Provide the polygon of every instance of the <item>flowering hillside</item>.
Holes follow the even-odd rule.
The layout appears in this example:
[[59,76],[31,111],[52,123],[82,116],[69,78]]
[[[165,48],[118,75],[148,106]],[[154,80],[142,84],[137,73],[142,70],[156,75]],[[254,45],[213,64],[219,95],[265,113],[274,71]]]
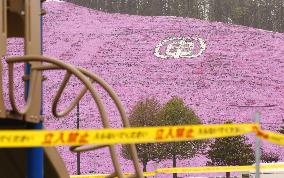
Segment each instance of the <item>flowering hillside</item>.
[[[127,111],[140,99],[150,96],[155,96],[163,103],[173,96],[179,96],[183,98],[186,104],[194,110],[204,123],[222,123],[227,120],[232,120],[236,122],[252,122],[255,111],[261,111],[263,128],[276,131],[284,116],[284,34],[265,31],[246,27],[186,18],[168,17],[146,17],[115,14],[109,14],[89,9],[64,2],[46,2],[45,7],[48,12],[44,19],[44,55],[58,58],[68,63],[87,68],[100,76],[112,86],[120,98]],[[57,89],[62,78],[58,72],[49,72],[44,74],[49,78],[44,84],[44,102],[45,124],[48,129],[57,129],[76,128],[76,114],[74,110],[69,116],[58,120],[51,116],[50,103],[53,94]],[[195,39],[195,45],[187,42],[188,48],[204,48],[201,54],[190,58],[176,54],[166,58],[156,57],[155,50],[156,46],[163,40],[171,37],[190,37]],[[107,150],[102,150],[83,154],[81,166],[83,172],[88,173],[93,171],[97,173],[111,172],[110,158],[107,157]],[[102,128],[95,105],[88,94],[80,104],[80,127],[85,128]],[[115,106],[103,92],[101,97],[106,100],[106,107],[113,127],[122,127]],[[60,106],[66,106],[79,90],[80,86],[76,80],[72,80],[72,84],[68,86]],[[68,166],[71,174],[76,172],[76,156],[68,151],[66,147],[60,147],[61,153]],[[203,155],[190,160],[179,161],[177,166],[192,166],[205,165],[206,161]],[[265,149],[280,153],[284,159],[283,148],[265,142]],[[9,54],[21,54],[17,47],[21,46],[21,41],[14,39],[8,43],[15,46]],[[121,158],[121,162],[125,163],[123,167],[125,171],[130,171],[130,162]],[[274,107],[254,108],[236,107],[244,105],[255,106],[274,105]],[[159,167],[172,166],[170,161],[160,162]],[[191,53],[198,53],[198,49],[193,49]],[[165,53],[166,49],[160,49],[160,53]],[[150,164],[149,170],[153,169],[154,164]],[[204,43],[198,42],[199,37]]]

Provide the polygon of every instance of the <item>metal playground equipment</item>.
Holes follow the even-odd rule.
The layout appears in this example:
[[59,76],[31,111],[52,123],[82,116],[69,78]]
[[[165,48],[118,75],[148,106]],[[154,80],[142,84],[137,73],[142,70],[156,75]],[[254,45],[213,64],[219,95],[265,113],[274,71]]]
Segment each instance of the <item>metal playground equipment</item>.
[[[4,101],[3,86],[3,66],[0,62],[0,130],[9,129],[43,129],[42,102],[42,81],[43,79],[42,72],[48,70],[64,70],[66,73],[52,104],[52,114],[56,117],[63,117],[70,113],[88,90],[90,92],[98,108],[104,128],[109,128],[109,122],[104,105],[96,89],[92,87],[92,83],[97,83],[107,92],[114,102],[120,114],[124,127],[129,127],[129,123],[120,101],[115,93],[108,84],[98,76],[82,68],[73,66],[56,59],[42,56],[42,20],[41,16],[46,12],[40,7],[44,0],[0,0],[0,51],[1,57],[6,56],[7,38],[16,37],[24,39],[24,56],[11,57],[7,57],[9,85],[8,87],[9,93],[9,101],[12,109],[8,110]],[[51,147],[44,148],[0,148],[0,167],[1,177],[9,177],[18,178],[22,177],[35,178],[67,178],[69,175],[63,161],[55,148]],[[63,91],[71,76],[75,76],[84,84],[84,88],[73,102],[64,110],[60,112],[57,111],[57,105]],[[13,66],[17,63],[21,63],[25,64],[25,74],[23,78],[25,85],[25,93],[26,105],[22,110],[18,108],[14,95],[14,77]],[[74,152],[80,152],[94,150],[106,147],[109,149],[110,154],[115,171],[107,177],[115,177],[124,178],[118,158],[118,154],[113,145],[83,145],[76,147],[71,147],[70,150]],[[136,148],[134,144],[128,144],[135,169],[135,174],[129,177],[143,178],[143,173],[139,165]]]

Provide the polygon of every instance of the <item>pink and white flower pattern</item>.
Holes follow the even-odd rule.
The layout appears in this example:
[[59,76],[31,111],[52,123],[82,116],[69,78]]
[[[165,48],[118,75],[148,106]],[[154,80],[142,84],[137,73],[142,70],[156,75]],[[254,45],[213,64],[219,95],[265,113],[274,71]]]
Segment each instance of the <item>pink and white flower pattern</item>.
[[[265,31],[247,27],[180,17],[147,17],[117,14],[109,14],[63,2],[46,2],[44,7],[48,12],[44,18],[43,37],[44,55],[58,58],[68,63],[87,68],[100,76],[114,88],[128,112],[139,99],[151,96],[156,96],[162,104],[173,96],[182,97],[187,105],[195,111],[204,123],[222,123],[228,119],[238,123],[251,122],[256,111],[261,111],[263,128],[275,131],[279,128],[284,115],[284,34]],[[172,37],[200,37],[207,43],[202,53],[194,58],[170,57],[162,59],[155,55],[155,48],[161,41]],[[44,105],[45,125],[47,129],[76,129],[76,112],[74,111],[67,117],[56,119],[51,115],[50,102],[62,79],[63,72],[47,72],[43,74],[49,78],[44,84]],[[111,161],[105,149],[82,154],[81,168],[83,173],[107,173],[112,171]],[[95,104],[87,94],[80,103],[80,128],[102,128]],[[107,108],[112,127],[121,127],[119,115],[109,97],[98,87]],[[72,79],[68,86],[61,102],[61,108],[67,105],[76,95],[81,87],[77,79]],[[76,174],[76,156],[65,147],[58,147],[71,174]],[[23,40],[11,39],[9,43],[9,55],[22,55]],[[178,166],[201,166],[206,164],[206,157],[202,155],[190,160],[182,160],[178,162]],[[283,149],[279,146],[264,142],[265,150],[279,153],[284,159]],[[124,171],[132,171],[131,162],[120,157]],[[255,108],[235,107],[239,105],[276,105],[275,107]],[[15,86],[18,98],[23,98],[23,85],[19,82]],[[158,167],[171,167],[171,160],[158,163]],[[22,73],[22,66],[17,66],[16,77],[20,80]],[[149,170],[154,170],[154,163],[150,163]],[[253,135],[249,135],[250,141],[253,142]],[[7,85],[7,76],[3,82]],[[193,51],[196,55],[199,51]],[[5,76],[8,71],[4,71]],[[190,175],[180,175],[186,177]]]

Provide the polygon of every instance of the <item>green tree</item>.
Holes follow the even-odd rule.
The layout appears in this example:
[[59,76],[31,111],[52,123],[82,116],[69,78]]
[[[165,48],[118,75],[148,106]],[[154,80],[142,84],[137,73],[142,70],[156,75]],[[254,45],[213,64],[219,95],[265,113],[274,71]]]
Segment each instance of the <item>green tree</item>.
[[[158,101],[154,98],[149,98],[140,101],[136,103],[136,104],[130,112],[129,120],[130,122],[131,127],[153,126],[157,126],[157,115],[160,109],[160,105]],[[148,162],[155,159],[157,153],[156,144],[152,143],[148,143],[146,144],[137,144],[136,147],[138,155],[139,160],[142,162],[143,166],[143,171],[147,172],[147,166]],[[123,146],[122,149],[122,156],[126,159],[131,159],[127,146]]]
[[265,163],[271,163],[275,162],[274,163],[279,161],[280,157],[279,154],[271,152],[267,152],[263,150],[260,151],[262,151],[261,156],[261,161]]
[[[166,103],[162,108],[159,114],[159,120],[158,118],[159,125],[164,126],[174,125],[172,126],[180,125],[184,125],[201,124],[201,122],[197,115],[189,108],[185,105],[182,99],[177,97],[174,97]],[[168,159],[172,159],[173,167],[176,167],[177,159],[187,159],[193,157],[201,151],[204,146],[205,141],[185,141],[181,142],[161,143],[158,144],[158,148],[157,155],[159,160]],[[173,178],[177,177],[177,173],[173,173]]]
[[[247,139],[245,136],[237,136],[235,137],[219,138],[215,139],[215,142],[214,142],[209,145],[209,149],[207,153],[207,158],[211,160],[207,162],[207,165],[222,166],[234,166],[249,165],[255,162],[254,151],[251,144],[246,143]],[[230,178],[230,172],[226,172],[226,178]]]

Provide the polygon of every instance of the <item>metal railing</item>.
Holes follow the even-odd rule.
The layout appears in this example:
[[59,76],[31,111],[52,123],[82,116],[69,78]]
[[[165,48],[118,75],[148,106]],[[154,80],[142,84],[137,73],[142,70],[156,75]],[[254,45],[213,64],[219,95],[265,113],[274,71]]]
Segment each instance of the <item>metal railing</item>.
[[[56,117],[62,117],[67,115],[74,109],[81,99],[86,93],[88,91],[90,92],[97,106],[102,122],[104,128],[109,128],[109,120],[106,111],[105,107],[100,97],[96,88],[92,87],[92,83],[96,83],[100,85],[109,95],[115,104],[120,114],[121,119],[124,127],[130,127],[125,111],[119,99],[115,93],[111,88],[105,81],[95,74],[90,72],[85,69],[67,64],[59,60],[52,58],[45,57],[37,55],[27,55],[29,56],[8,57],[7,61],[8,65],[9,81],[9,96],[13,112],[19,115],[25,115],[30,108],[34,98],[38,97],[34,91],[37,90],[37,86],[31,84],[36,83],[42,78],[37,74],[44,71],[49,70],[65,70],[66,72],[63,80],[58,90],[55,95],[52,105],[52,114]],[[41,62],[48,63],[43,65],[35,67],[31,66],[31,75],[30,79],[31,81],[30,94],[26,104],[22,110],[19,109],[16,103],[14,95],[14,83],[13,68],[15,63],[29,63],[32,62]],[[65,110],[59,112],[57,109],[58,103],[65,88],[71,76],[75,76],[77,78],[83,83],[84,87],[81,91],[77,96]],[[111,157],[115,171],[109,177],[117,177],[123,178],[124,176],[122,171],[120,165],[116,151],[114,145],[83,145],[76,147],[71,147],[70,150],[74,152],[81,152],[103,148],[108,146]],[[143,173],[140,167],[136,148],[134,144],[129,144],[129,149],[133,162],[135,168],[136,174],[129,177],[143,177]]]

